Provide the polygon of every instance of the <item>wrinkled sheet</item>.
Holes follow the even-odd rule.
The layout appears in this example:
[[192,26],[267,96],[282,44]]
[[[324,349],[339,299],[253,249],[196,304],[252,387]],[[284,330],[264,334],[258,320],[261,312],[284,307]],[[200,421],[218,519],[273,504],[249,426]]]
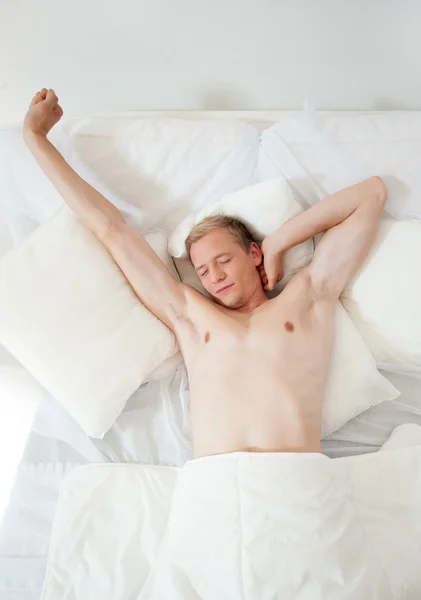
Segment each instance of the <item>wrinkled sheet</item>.
[[[270,600],[278,599],[305,600],[417,600],[421,593],[419,562],[421,551],[421,445],[396,448],[408,436],[398,431],[383,452],[333,460],[318,454],[275,453],[271,454],[236,453],[188,461],[183,468],[130,465],[91,465],[74,471],[64,480],[56,512],[43,600],[90,600],[95,597],[112,600],[119,598],[190,600]],[[411,429],[412,445],[420,441],[421,428]]]

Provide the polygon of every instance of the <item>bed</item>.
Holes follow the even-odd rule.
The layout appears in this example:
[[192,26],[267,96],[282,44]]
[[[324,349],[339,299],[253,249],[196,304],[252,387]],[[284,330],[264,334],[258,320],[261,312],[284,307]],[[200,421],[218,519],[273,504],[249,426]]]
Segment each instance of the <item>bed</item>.
[[[159,226],[169,234],[188,209],[201,207],[227,192],[279,175],[301,179],[310,178],[320,193],[327,194],[373,173],[381,175],[387,180],[389,191],[388,211],[394,218],[421,217],[421,112],[363,113],[304,113],[276,112],[260,113],[132,113],[92,119],[73,119],[65,123],[56,141],[59,148],[83,174],[104,191],[132,220],[143,219],[143,227]],[[102,440],[90,439],[47,392],[25,400],[26,416],[35,415],[21,427],[26,439],[23,455],[18,448],[6,460],[19,463],[8,503],[3,514],[0,531],[0,596],[12,600],[31,600],[39,598],[45,573],[55,503],[64,477],[77,466],[93,463],[130,463],[181,466],[191,457],[187,380],[185,368],[181,366],[167,378],[142,385],[129,400],[123,412]],[[138,122],[144,135],[146,122],[160,123],[163,118],[206,124],[207,145],[203,160],[207,166],[190,185],[188,179],[174,178],[173,187],[165,187],[156,173],[176,170],[182,160],[192,160],[186,151],[171,162],[164,125],[159,144],[147,146],[156,150],[156,160],[150,155],[141,184],[141,192],[146,196],[159,189],[164,203],[168,190],[179,199],[177,207],[166,211],[163,204],[147,217],[131,202],[135,181],[123,183],[118,177],[119,161],[129,161],[122,133]],[[375,452],[384,444],[395,427],[406,422],[421,425],[421,375],[415,371],[407,372],[381,364],[380,370],[402,393],[398,399],[374,407],[361,414],[323,441],[323,451],[332,458]],[[1,254],[22,239],[56,210],[59,201],[51,192],[35,200],[39,204],[10,207],[3,192],[0,215]],[[28,374],[2,349],[2,398],[29,394]],[[4,170],[0,175],[0,186],[6,185],[5,165],[11,167],[19,132],[10,129],[2,133],[0,160]],[[281,140],[282,152],[276,148],[269,129],[274,122],[283,122]],[[21,377],[18,388],[8,383],[9,368]],[[131,145],[131,150],[143,157],[144,148]],[[106,164],[109,168],[108,177],[97,179]],[[190,142],[196,143],[193,127]],[[103,142],[112,138],[111,147]],[[33,171],[34,166],[29,163],[25,167]],[[9,156],[5,156],[5,139]],[[208,185],[209,172],[213,178]]]

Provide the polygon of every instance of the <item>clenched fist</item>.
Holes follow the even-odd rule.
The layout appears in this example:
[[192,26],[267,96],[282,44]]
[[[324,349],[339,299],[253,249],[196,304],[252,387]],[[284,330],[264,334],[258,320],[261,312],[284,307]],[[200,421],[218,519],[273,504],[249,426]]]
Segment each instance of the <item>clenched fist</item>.
[[58,102],[59,100],[52,88],[48,90],[44,88],[35,95],[30,105],[24,121],[23,129],[24,133],[33,133],[46,136],[52,128],[59,121],[63,115],[63,111]]

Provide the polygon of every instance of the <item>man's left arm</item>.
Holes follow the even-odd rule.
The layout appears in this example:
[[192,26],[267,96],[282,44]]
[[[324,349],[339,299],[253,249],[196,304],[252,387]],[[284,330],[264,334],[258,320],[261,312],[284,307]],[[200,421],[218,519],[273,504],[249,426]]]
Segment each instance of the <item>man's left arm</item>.
[[379,223],[387,198],[387,190],[380,177],[372,177],[362,182],[349,187],[326,198],[283,225],[263,242],[262,248],[267,282],[266,289],[273,289],[282,274],[282,256],[286,250],[305,241],[319,233],[326,232],[318,244],[311,264],[306,268],[311,278],[311,284],[317,296],[327,296],[336,300],[343,290],[361,266],[373,243],[377,232]]

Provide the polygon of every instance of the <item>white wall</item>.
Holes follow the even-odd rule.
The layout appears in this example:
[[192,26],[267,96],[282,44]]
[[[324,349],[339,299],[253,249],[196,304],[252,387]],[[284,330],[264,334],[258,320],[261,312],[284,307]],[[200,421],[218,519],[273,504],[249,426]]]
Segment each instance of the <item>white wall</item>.
[[208,109],[274,109],[301,108],[306,98],[316,109],[421,109],[421,33],[421,3],[414,0],[125,0],[0,0],[0,120],[21,116],[33,94],[43,86],[55,88],[68,115],[118,110]]

